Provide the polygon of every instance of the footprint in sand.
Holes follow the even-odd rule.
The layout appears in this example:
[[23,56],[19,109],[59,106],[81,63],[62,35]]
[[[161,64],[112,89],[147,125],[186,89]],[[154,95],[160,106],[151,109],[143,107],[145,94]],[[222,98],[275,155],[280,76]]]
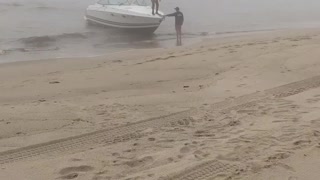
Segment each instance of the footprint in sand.
[[59,84],[61,82],[57,81],[50,81],[49,84]]
[[78,173],[73,173],[63,176],[61,176],[60,179],[74,179],[78,177],[79,176]]
[[237,126],[241,124],[242,123],[238,120],[231,120],[228,124],[228,126]]
[[84,173],[94,170],[94,168],[90,166],[84,165],[80,166],[77,166],[64,168],[59,171],[59,174],[63,176],[60,177],[60,179],[74,179],[78,177],[79,175],[79,173]]
[[59,171],[59,174],[63,176],[58,177],[61,179],[74,179],[78,177],[79,175],[79,173],[84,173],[94,170],[94,168],[90,166],[83,165],[81,166],[77,166],[64,168]]
[[214,133],[207,130],[197,130],[194,134],[195,137],[201,137],[199,138],[204,137],[213,137],[216,135]]
[[188,147],[183,147],[180,149],[180,153],[185,154],[190,152],[192,150]]
[[320,117],[319,119],[311,120],[312,127],[313,126],[320,126]]
[[94,180],[110,180],[113,178],[109,176],[97,175],[91,179]]
[[82,161],[82,159],[77,158],[73,158],[69,161],[79,162],[77,161]]
[[81,166],[69,167],[61,169],[59,173],[63,175],[66,174],[67,174],[71,172],[86,172],[94,170],[94,168],[90,166],[84,165]]
[[231,49],[229,51],[230,54],[235,53],[238,51]]
[[248,84],[240,84],[236,87],[244,87]]
[[292,176],[287,179],[289,180],[299,180],[297,179],[299,178],[295,177]]
[[311,142],[311,140],[298,140],[292,143],[296,146],[303,146],[307,144],[310,144]]
[[314,96],[312,97],[314,98],[307,99],[307,103],[311,103],[310,104],[314,103],[318,103],[320,100],[320,95],[316,95]]
[[113,63],[122,63],[124,61],[120,60],[112,60]]
[[267,162],[271,162],[280,160],[289,158],[291,156],[289,154],[285,153],[278,153],[273,155],[268,157],[266,161]]
[[198,150],[193,153],[195,158],[200,160],[203,159],[207,158],[210,154],[211,153],[207,153],[200,150]]
[[116,157],[120,157],[120,154],[118,153],[112,153],[112,156]]
[[145,156],[147,157],[143,157],[143,158],[130,161],[125,162],[124,164],[125,164],[130,167],[132,168],[141,166],[145,166],[154,162],[154,158],[151,156]]
[[183,119],[176,121],[178,122],[173,122],[169,125],[172,127],[181,126],[188,127],[193,124],[195,120],[191,117]]

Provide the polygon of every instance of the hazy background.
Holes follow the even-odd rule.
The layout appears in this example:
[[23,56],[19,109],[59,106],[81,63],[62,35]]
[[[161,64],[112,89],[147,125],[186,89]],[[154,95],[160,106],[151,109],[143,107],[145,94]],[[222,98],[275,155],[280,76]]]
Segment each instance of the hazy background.
[[[94,26],[88,26],[83,18],[85,10],[87,6],[96,2],[95,0],[0,0],[0,62],[36,59],[81,56],[93,56],[112,52],[138,48],[144,48],[167,47],[174,46],[174,34],[173,19],[167,18],[156,32],[153,37],[143,38],[120,34],[113,30]],[[204,38],[209,35],[218,35],[226,33],[244,31],[252,31],[272,29],[316,27],[320,26],[320,0],[272,0],[268,1],[264,0],[161,0],[161,10],[167,13],[172,13],[174,7],[179,6],[184,13],[186,21],[183,29],[185,33],[186,43],[194,42],[194,40]]]

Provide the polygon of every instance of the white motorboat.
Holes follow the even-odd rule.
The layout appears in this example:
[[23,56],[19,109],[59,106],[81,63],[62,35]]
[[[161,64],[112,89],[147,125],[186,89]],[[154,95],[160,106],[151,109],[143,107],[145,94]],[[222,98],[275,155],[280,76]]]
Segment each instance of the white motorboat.
[[152,13],[152,9],[148,3],[151,0],[99,0],[95,5],[91,5],[87,8],[86,13],[85,19],[90,22],[92,22],[107,26],[124,29],[130,31],[148,33],[152,33],[158,28],[161,23],[163,19],[163,13],[159,11],[159,14],[153,15]]

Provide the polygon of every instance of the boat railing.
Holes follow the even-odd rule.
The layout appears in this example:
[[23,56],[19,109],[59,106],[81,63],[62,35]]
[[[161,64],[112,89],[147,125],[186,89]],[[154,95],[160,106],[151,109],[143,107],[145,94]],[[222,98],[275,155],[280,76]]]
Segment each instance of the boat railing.
[[130,5],[145,6],[149,6],[149,5],[146,0],[99,0],[97,3],[104,6],[107,5],[120,5],[118,6],[126,5]]

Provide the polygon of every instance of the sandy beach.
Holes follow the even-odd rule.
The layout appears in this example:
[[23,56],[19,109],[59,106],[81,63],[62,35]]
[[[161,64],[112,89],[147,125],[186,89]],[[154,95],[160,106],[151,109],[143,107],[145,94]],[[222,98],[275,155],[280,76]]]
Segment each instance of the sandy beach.
[[179,47],[129,51],[90,58],[57,59],[0,64],[0,180],[53,180],[57,179],[98,180],[229,180],[237,179],[252,180],[315,180],[319,178],[320,156],[320,30],[310,29],[305,30],[301,29],[246,34],[230,37],[207,39],[197,44]]

